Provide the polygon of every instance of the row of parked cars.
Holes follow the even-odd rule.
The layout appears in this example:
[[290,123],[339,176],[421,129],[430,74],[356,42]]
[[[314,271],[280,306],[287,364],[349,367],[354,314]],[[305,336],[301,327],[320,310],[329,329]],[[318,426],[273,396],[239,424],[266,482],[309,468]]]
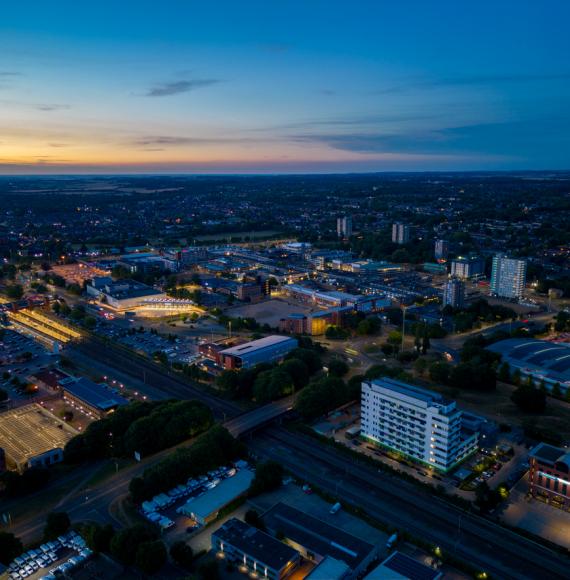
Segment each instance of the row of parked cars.
[[36,549],[32,549],[17,557],[14,560],[8,567],[8,572],[10,580],[20,580],[28,577],[37,572],[38,570],[48,568],[59,559],[58,552],[64,549],[70,549],[79,553],[71,557],[60,565],[49,570],[49,574],[43,576],[41,580],[55,580],[57,571],[64,573],[74,568],[92,555],[92,551],[86,547],[85,540],[73,530],[64,535],[60,536],[56,540],[44,543]]
[[[231,466],[221,468],[210,472],[206,475],[201,476],[197,478],[190,478],[185,484],[181,484],[167,492],[157,495],[150,501],[143,502],[141,511],[143,516],[163,529],[167,529],[175,525],[176,522],[158,512],[169,507],[181,499],[190,496],[200,496],[208,490],[217,486],[223,478],[233,477],[237,471],[235,467]],[[175,512],[180,514],[182,509],[180,506]]]

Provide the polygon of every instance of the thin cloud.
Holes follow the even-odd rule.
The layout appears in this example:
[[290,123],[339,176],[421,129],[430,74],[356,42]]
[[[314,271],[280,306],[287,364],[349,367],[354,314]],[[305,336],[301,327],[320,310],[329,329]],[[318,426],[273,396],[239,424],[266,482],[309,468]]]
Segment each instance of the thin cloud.
[[163,150],[164,147],[172,147],[188,145],[204,145],[226,143],[240,143],[254,140],[247,138],[217,137],[196,137],[174,136],[146,136],[134,141],[134,144],[139,147],[145,148],[145,150]]
[[435,89],[443,87],[480,86],[537,82],[543,82],[565,80],[570,80],[570,72],[562,72],[564,73],[544,74],[507,74],[459,76],[447,77],[432,79],[413,79],[408,82],[372,91],[372,94],[394,94],[403,93],[415,90],[430,89]]
[[219,79],[194,79],[190,80],[181,80],[153,85],[144,95],[148,97],[162,97],[175,95],[189,92],[217,84],[222,81]]
[[0,71],[0,77],[9,77],[22,76],[22,73],[14,71]]
[[35,109],[40,111],[49,112],[61,110],[65,110],[70,109],[70,105],[64,104],[46,104],[40,103],[40,104],[33,105]]

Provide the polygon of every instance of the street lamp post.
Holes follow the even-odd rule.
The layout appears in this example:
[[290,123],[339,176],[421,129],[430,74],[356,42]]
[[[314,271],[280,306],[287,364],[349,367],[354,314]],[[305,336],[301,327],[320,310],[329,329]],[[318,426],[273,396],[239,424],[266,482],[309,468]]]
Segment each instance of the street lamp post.
[[405,331],[405,322],[406,310],[406,306],[403,306],[402,308],[403,312],[402,331],[402,340],[401,349],[402,353],[404,351]]

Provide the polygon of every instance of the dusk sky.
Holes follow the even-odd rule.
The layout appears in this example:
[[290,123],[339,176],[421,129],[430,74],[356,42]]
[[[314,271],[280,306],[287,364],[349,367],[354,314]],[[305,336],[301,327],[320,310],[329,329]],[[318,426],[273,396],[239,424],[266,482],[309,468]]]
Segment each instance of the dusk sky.
[[250,173],[502,169],[570,169],[570,2],[566,0],[434,1],[333,0],[195,1],[56,1],[4,2],[0,19],[0,173]]

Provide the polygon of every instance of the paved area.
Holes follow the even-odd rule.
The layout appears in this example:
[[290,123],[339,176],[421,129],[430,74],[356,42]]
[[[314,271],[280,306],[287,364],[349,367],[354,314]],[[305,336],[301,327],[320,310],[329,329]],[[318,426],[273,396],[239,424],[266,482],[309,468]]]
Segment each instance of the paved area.
[[509,502],[501,517],[508,525],[519,527],[540,536],[570,550],[570,513],[549,505],[539,500],[527,498],[528,480],[526,475],[512,490]]

